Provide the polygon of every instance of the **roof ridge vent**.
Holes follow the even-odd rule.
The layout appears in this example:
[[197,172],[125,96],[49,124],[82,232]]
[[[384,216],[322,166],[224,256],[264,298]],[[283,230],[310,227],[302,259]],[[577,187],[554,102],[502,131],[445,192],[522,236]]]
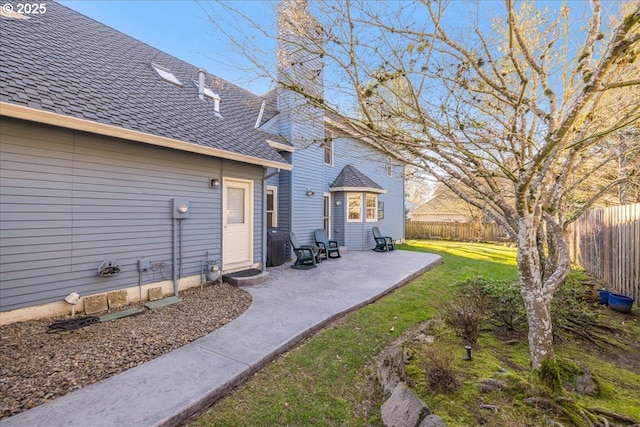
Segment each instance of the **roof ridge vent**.
[[184,85],[181,82],[169,69],[159,65],[152,62],[151,61],[151,65],[161,78],[166,81],[181,87]]

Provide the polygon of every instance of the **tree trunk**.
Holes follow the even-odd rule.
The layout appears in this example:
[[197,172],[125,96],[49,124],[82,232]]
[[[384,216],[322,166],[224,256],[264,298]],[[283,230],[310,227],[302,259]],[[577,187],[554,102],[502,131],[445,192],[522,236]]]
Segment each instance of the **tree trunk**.
[[541,283],[523,283],[521,276],[521,291],[524,301],[528,324],[528,337],[529,347],[533,369],[539,369],[544,359],[555,359],[553,344],[553,333],[550,306],[550,300],[541,292]]
[[542,279],[543,274],[538,255],[538,251],[535,238],[528,238],[521,230],[518,241],[518,266],[520,285],[528,323],[528,339],[533,368],[538,370],[545,358],[555,359],[553,344],[553,333],[550,307],[552,296],[549,292],[544,290]]

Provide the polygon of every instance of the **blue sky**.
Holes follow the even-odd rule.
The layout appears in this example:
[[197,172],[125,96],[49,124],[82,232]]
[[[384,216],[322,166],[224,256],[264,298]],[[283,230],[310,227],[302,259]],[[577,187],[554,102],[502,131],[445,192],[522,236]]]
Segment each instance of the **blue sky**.
[[[64,5],[109,26],[198,67],[203,67],[213,74],[247,89],[257,94],[262,94],[269,90],[269,81],[256,79],[238,70],[251,67],[242,56],[225,47],[219,37],[215,36],[215,30],[207,15],[195,1],[82,1],[75,0],[58,2]],[[241,10],[267,25],[275,21],[273,3],[266,1],[237,0],[232,3],[233,7]],[[215,7],[204,1],[205,7]]]
[[[256,79],[255,74],[241,71],[256,68],[248,59],[236,50],[229,47],[223,36],[216,34],[215,26],[209,20],[205,8],[214,16],[227,14],[215,13],[220,7],[217,3],[204,0],[199,3],[190,0],[172,1],[135,0],[131,1],[105,0],[88,1],[84,0],[61,0],[60,3],[96,20],[196,66],[205,68],[211,73],[260,95],[271,89],[271,81],[263,79]],[[275,34],[275,6],[278,0],[230,0],[225,2],[268,29],[271,34]],[[454,14],[459,20],[454,26],[462,28],[465,22],[465,16],[479,5],[491,9],[496,0],[484,0],[478,4],[474,1],[466,0],[456,0],[449,6],[460,11]],[[275,41],[258,38],[257,42],[263,45],[262,50],[273,52],[265,60],[275,60]],[[580,17],[580,10],[589,4],[583,0],[569,0],[569,4],[576,16]],[[538,5],[554,8],[561,6],[561,1],[541,1]],[[222,25],[231,32],[242,32],[243,28],[234,28],[233,22]],[[480,25],[489,25],[492,21],[486,18]],[[580,24],[579,18],[574,24]],[[247,24],[236,22],[240,26]]]

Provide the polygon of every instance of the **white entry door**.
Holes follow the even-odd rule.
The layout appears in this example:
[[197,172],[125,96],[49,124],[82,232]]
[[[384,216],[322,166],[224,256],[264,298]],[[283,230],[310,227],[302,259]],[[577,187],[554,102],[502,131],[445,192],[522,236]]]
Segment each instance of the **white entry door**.
[[223,178],[223,270],[233,270],[251,266],[253,262],[253,224],[252,220],[253,216],[253,182],[246,180]]

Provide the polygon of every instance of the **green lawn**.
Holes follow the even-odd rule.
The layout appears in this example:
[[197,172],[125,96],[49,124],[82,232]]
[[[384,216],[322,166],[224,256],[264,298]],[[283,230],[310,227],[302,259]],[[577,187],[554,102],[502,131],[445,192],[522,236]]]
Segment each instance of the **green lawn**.
[[367,365],[371,358],[403,332],[421,322],[437,316],[440,303],[449,298],[449,286],[456,281],[477,275],[499,279],[516,279],[515,249],[497,245],[438,241],[408,241],[398,249],[435,253],[443,256],[443,264],[376,302],[344,317],[271,364],[229,396],[212,407],[190,425],[199,426],[336,426],[381,425],[378,409],[383,400],[371,387],[371,367]]

